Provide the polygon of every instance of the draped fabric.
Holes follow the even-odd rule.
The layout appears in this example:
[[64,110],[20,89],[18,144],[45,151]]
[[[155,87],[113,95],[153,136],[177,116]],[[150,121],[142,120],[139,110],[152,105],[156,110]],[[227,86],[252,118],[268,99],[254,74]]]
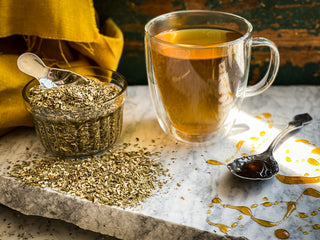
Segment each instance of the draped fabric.
[[75,66],[94,65],[114,70],[116,70],[122,53],[123,45],[123,36],[121,31],[111,19],[108,19],[99,26],[99,20],[95,11],[92,0],[47,0],[43,1],[35,0],[0,0],[0,7],[1,11],[0,18],[0,136],[12,129],[18,126],[32,126],[32,121],[27,111],[25,110],[21,93],[23,88],[32,77],[26,75],[19,70],[17,66],[17,59],[19,55],[25,52],[32,52],[40,56],[47,65],[53,67],[65,68]]

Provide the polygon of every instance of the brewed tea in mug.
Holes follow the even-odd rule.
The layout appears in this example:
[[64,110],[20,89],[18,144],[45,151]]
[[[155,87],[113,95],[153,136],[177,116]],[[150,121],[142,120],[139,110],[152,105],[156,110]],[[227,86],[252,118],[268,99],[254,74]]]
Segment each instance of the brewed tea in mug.
[[[193,49],[185,49],[185,52],[176,51],[172,47],[153,47],[151,53],[154,64],[154,73],[158,84],[160,95],[169,118],[174,127],[183,133],[195,135],[208,134],[218,129],[224,121],[229,107],[233,104],[234,85],[238,80],[230,78],[225,71],[234,72],[230,75],[236,76],[239,68],[234,61],[230,63],[228,61],[228,55],[222,51],[197,51]],[[189,29],[163,32],[156,35],[156,38],[178,44],[205,46],[212,44],[218,44],[233,41],[240,37],[240,33],[214,28],[196,29]]]
[[[237,113],[245,96],[258,94],[270,86],[275,76],[272,72],[277,72],[279,56],[275,45],[270,41],[263,38],[263,45],[259,39],[251,38],[251,24],[237,15],[211,11],[180,11],[160,16],[150,21],[146,26],[146,53],[148,77],[151,94],[159,122],[163,130],[179,140],[191,143],[212,142],[227,134],[236,118]],[[256,86],[247,88],[247,82],[250,59],[251,45],[258,45],[258,44],[270,47],[274,62],[272,70],[263,80],[267,87]]]

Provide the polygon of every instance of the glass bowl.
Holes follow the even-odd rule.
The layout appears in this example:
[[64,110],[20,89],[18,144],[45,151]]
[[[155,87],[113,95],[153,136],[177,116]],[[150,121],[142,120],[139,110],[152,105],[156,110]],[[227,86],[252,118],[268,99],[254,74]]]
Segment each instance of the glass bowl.
[[32,102],[30,98],[30,89],[39,84],[38,79],[32,79],[23,89],[22,94],[27,111],[31,113],[36,132],[46,150],[56,155],[66,156],[70,157],[92,155],[102,152],[114,145],[121,133],[123,120],[123,106],[126,96],[127,84],[125,78],[120,74],[111,70],[98,67],[88,66],[83,67],[69,68],[68,70],[78,73],[90,79],[95,79],[105,83],[117,89],[117,93],[111,98],[88,107],[84,106],[78,105],[71,109],[50,109]]

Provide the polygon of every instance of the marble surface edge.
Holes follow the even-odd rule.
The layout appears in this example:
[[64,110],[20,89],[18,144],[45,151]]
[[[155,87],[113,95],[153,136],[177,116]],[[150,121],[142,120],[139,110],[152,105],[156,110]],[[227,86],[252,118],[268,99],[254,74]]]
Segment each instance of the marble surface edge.
[[116,207],[97,204],[75,197],[62,194],[53,190],[48,190],[37,187],[33,187],[9,177],[0,177],[0,203],[5,205],[26,215],[40,216],[49,218],[62,220],[76,225],[83,229],[93,231],[126,240],[147,239],[200,239],[204,240],[208,239],[221,240],[245,240],[245,237],[236,237],[225,235],[219,235],[215,233],[201,230],[191,227],[144,215],[140,213],[136,213]]

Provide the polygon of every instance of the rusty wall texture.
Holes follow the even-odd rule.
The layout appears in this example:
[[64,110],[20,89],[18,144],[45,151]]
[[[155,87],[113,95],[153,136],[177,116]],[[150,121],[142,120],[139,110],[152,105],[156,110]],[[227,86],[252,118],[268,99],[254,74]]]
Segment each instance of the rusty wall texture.
[[[320,85],[320,0],[182,0],[178,1],[170,0],[94,0],[95,7],[101,20],[102,21],[110,17],[116,22],[123,32],[125,40],[124,51],[119,66],[118,71],[125,75],[129,84],[147,84],[144,50],[144,26],[149,20],[158,15],[173,11],[197,9],[214,10],[229,12],[242,16],[251,22],[254,28],[253,36],[265,37],[275,42],[279,49],[281,59],[279,72],[274,84],[279,85],[304,84]],[[267,49],[255,49],[253,52],[249,80],[250,85],[254,83],[263,76],[267,68],[267,64],[269,56]]]

